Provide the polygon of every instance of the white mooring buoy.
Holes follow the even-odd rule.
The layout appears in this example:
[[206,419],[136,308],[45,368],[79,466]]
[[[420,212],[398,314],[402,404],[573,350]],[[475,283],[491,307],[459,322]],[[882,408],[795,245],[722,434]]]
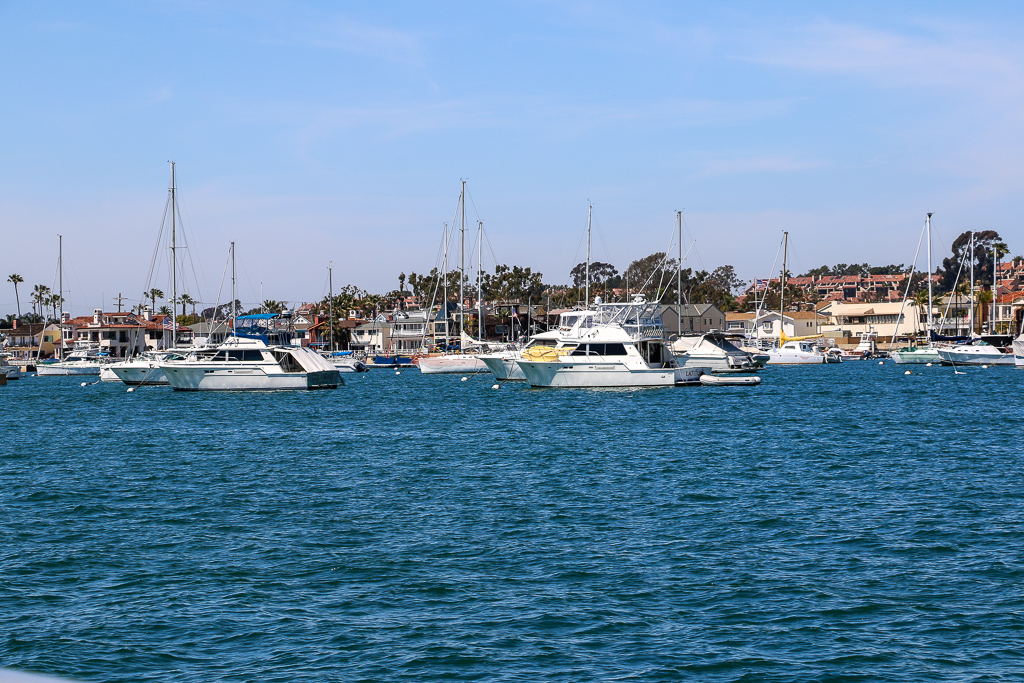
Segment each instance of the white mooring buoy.
[[983,370],[984,369],[988,369],[988,365],[982,365]]
[[468,380],[468,378],[466,377],[462,377],[461,380],[462,381],[464,382]]
[[884,361],[879,361],[879,365],[884,365]]
[[499,384],[494,384],[492,387],[492,389],[499,389]]
[[930,362],[929,361],[926,365],[926,367],[931,367],[934,365]]
[[80,386],[83,387],[87,386],[87,383],[86,382],[82,382]]
[[133,393],[135,390],[135,388],[133,387],[131,387],[127,389],[127,393]]
[[909,370],[908,370],[903,374],[907,375],[911,375],[913,373]]

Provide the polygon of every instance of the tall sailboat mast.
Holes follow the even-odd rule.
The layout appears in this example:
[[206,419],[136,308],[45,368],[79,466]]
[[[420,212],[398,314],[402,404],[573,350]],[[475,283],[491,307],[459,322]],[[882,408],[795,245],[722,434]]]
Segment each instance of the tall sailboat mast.
[[780,328],[779,343],[781,348],[784,332],[784,297],[786,285],[788,245],[788,231],[784,231],[783,250],[783,264],[781,276],[780,299],[780,311],[779,330]]
[[334,317],[333,308],[333,287],[332,260],[329,263],[329,343],[331,354],[335,352],[333,330]]
[[236,319],[237,315],[236,306],[236,276],[235,253],[235,243],[233,240],[230,244],[231,258],[232,281],[231,296],[231,316],[232,336],[235,336],[236,330]]
[[[58,278],[59,288],[58,298],[60,306],[60,318],[58,322],[58,328],[60,332],[60,352],[59,357],[63,360],[63,350],[65,345],[64,330],[63,285],[62,286],[63,274],[62,247],[62,235],[59,234]],[[43,316],[45,322],[45,312]]]
[[463,316],[464,294],[464,286],[465,276],[464,272],[465,266],[465,220],[466,216],[465,189],[465,182],[463,179],[462,184],[461,198],[460,201],[462,210],[461,215],[460,242],[460,282],[459,291],[460,297],[457,310],[459,311],[459,320],[460,340],[462,331],[464,324]]
[[445,350],[446,352],[449,340],[449,332],[448,291],[447,263],[448,243],[449,239],[447,222],[444,226],[442,269],[442,277],[444,297],[444,302],[442,308],[445,324],[444,330]]
[[172,336],[170,342],[171,347],[176,346],[177,336],[176,308],[177,298],[176,261],[176,215],[177,211],[176,200],[176,191],[175,162],[171,160],[171,184],[170,188],[171,230],[171,244],[170,248],[171,252],[171,319],[172,324],[171,326]]
[[974,231],[971,231],[970,240],[970,283],[969,287],[970,295],[970,333],[974,333],[975,327],[975,314],[974,310],[975,306],[974,293],[975,278],[974,269],[975,252],[974,239]]
[[590,302],[590,267],[591,245],[591,233],[592,203],[588,209],[587,238],[585,277],[585,294],[584,309],[589,308]]
[[928,301],[927,324],[929,332],[929,345],[931,342],[931,336],[933,328],[933,295],[932,272],[932,247],[930,219],[933,214],[929,211],[926,218],[927,260],[928,258],[928,271],[927,275],[928,281]]
[[483,225],[482,221],[478,221],[478,249],[477,272],[477,293],[478,309],[477,313],[478,323],[478,339],[483,341],[484,333],[482,291],[481,287],[482,259],[482,235]]
[[682,232],[681,211],[677,211],[678,250],[679,254],[677,265],[677,311],[678,335],[681,336],[682,332],[682,314],[681,291],[681,268],[683,256],[682,245]]

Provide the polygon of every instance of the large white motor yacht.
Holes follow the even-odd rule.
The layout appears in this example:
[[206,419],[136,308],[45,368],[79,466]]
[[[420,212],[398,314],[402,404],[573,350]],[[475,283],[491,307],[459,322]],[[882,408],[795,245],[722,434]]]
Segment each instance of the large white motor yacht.
[[530,385],[536,387],[656,387],[690,383],[698,384],[705,369],[698,367],[679,367],[665,341],[661,320],[657,316],[657,304],[645,302],[641,296],[631,303],[599,304],[594,311],[582,311],[570,330],[560,330],[562,336],[555,347],[535,347],[524,351],[518,363]]
[[290,333],[281,326],[279,314],[259,314],[238,317],[235,334],[217,347],[198,350],[183,359],[167,359],[159,365],[173,390],[186,391],[220,391],[334,389],[344,383],[337,368],[330,362],[309,348],[288,344]]

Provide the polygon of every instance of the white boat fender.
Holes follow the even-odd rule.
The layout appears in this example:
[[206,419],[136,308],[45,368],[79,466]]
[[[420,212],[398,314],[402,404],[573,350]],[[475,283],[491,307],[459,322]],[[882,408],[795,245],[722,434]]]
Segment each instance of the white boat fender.
[[88,384],[87,382],[83,382],[79,385],[82,387],[84,387],[88,386]]

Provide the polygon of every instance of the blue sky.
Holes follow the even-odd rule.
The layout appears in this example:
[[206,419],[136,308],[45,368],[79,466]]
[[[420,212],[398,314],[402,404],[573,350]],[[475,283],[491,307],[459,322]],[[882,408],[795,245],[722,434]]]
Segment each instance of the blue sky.
[[[677,209],[684,209],[693,268],[732,264],[743,278],[768,275],[783,230],[790,230],[792,271],[838,262],[905,263],[912,259],[925,212],[934,211],[938,259],[961,230],[996,229],[1016,254],[1024,251],[1017,213],[1024,175],[1023,6],[1013,3],[640,3],[596,2],[435,3],[181,2],[0,2],[0,221],[2,274],[21,273],[27,284],[52,284],[58,232],[64,235],[69,305],[76,313],[111,306],[117,292],[136,298],[144,286],[166,197],[169,159],[176,160],[191,257],[186,278],[198,299],[216,301],[229,241],[237,241],[241,299],[317,300],[325,293],[328,261],[334,261],[334,281],[380,292],[396,288],[398,272],[425,272],[435,265],[443,224],[451,220],[463,177],[470,190],[469,221],[483,220],[496,260],[540,269],[549,283],[564,282],[578,260],[589,200],[595,205],[595,258],[619,266],[668,246]],[[13,287],[3,282],[0,315],[14,311]]]

